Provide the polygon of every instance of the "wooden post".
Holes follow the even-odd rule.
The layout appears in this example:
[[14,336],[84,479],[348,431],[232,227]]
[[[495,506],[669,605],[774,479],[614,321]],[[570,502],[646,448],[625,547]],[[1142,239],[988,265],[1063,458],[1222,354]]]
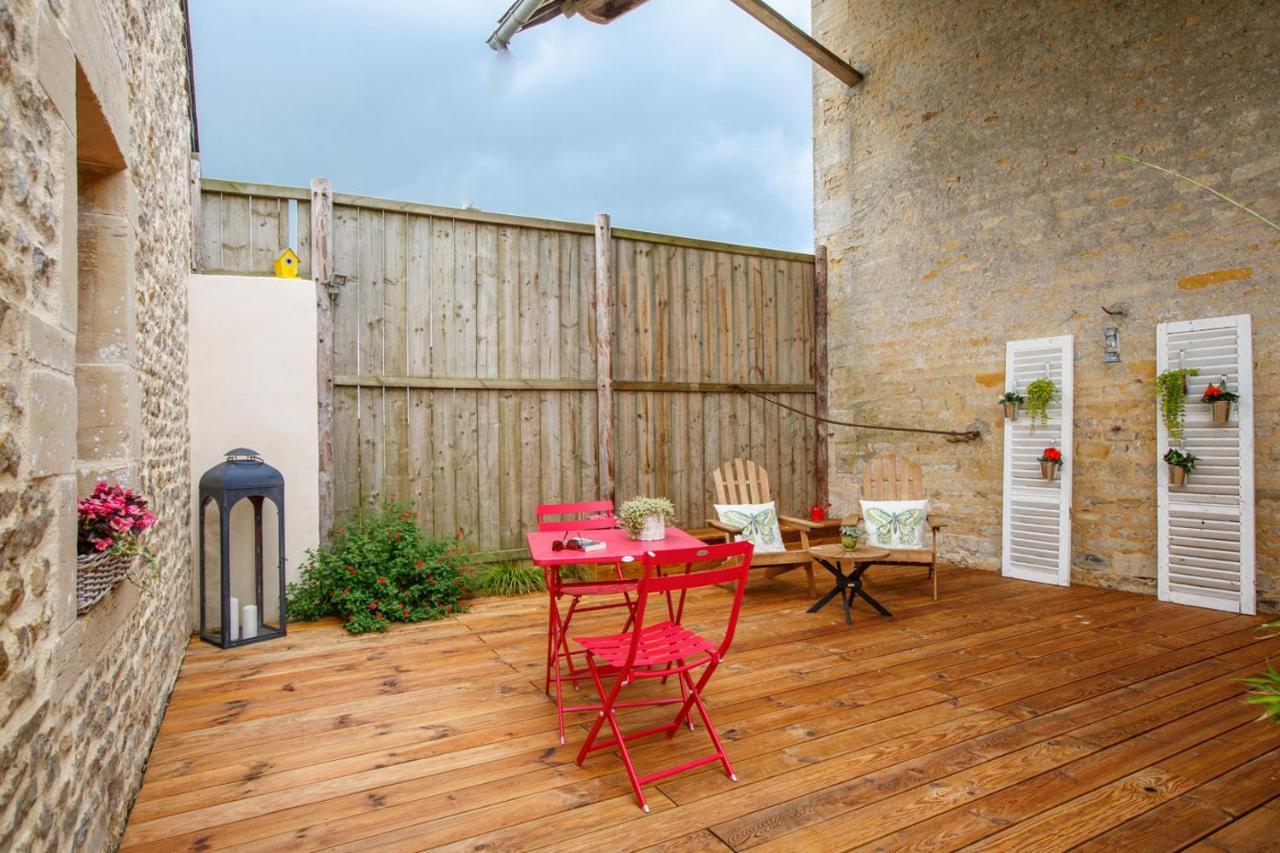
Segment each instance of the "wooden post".
[[[813,347],[816,394],[815,403],[815,414],[820,418],[829,417],[828,396],[829,364],[828,345],[828,254],[826,245],[816,245],[814,256],[814,341]],[[824,423],[815,421],[816,439],[815,463],[817,500],[824,507],[829,500],[829,426]]]
[[201,166],[198,154],[192,154],[189,163],[189,172],[191,211],[191,256],[192,270],[197,273],[203,271],[203,225],[201,179]]
[[595,279],[596,373],[599,470],[599,490],[601,499],[614,500],[613,453],[613,417],[611,356],[612,336],[611,304],[613,287],[613,257],[610,216],[602,213],[595,216],[595,251],[596,273]]
[[316,287],[317,313],[317,367],[319,466],[319,535],[321,543],[328,543],[334,522],[333,453],[333,300],[331,296],[331,284],[334,272],[333,219],[332,181],[326,178],[313,178],[311,182],[311,252],[310,263],[311,275]]
[[852,87],[863,79],[863,75],[834,53],[788,20],[768,5],[760,0],[730,0],[736,5],[802,52],[814,62],[832,74],[848,86]]

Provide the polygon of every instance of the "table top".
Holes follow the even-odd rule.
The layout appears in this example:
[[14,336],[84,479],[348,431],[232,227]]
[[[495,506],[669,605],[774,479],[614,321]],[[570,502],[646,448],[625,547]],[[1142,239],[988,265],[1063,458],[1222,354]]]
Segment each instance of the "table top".
[[[611,529],[550,532],[531,532],[526,535],[532,561],[539,566],[604,563],[633,560],[650,551],[657,552],[689,548],[703,547],[706,543],[678,528],[667,526],[664,540],[650,541],[633,541],[625,530]],[[591,551],[565,550],[552,551],[552,543],[567,536],[571,538],[578,537],[605,542],[605,548]]]
[[883,559],[890,556],[890,551],[874,546],[860,545],[852,551],[845,549],[841,544],[829,544],[809,547],[809,553],[813,556],[829,560],[850,560],[856,562],[863,562]]

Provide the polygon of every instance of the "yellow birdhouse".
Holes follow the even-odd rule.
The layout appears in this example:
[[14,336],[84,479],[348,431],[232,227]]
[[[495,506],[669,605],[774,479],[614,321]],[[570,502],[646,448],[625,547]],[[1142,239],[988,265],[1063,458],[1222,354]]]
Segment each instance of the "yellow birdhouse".
[[299,259],[292,249],[286,248],[277,258],[274,262],[273,266],[275,276],[285,278],[297,278]]

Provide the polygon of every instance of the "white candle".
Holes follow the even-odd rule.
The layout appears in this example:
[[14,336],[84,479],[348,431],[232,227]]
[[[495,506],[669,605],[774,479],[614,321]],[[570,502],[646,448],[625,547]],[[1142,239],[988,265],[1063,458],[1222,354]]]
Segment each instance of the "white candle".
[[240,639],[240,606],[239,599],[235,597],[231,597],[229,610],[230,614],[229,624],[227,630],[227,637],[229,641],[235,641]]
[[258,609],[256,605],[246,605],[242,607],[241,628],[241,633],[242,639],[249,639],[257,637],[258,633]]

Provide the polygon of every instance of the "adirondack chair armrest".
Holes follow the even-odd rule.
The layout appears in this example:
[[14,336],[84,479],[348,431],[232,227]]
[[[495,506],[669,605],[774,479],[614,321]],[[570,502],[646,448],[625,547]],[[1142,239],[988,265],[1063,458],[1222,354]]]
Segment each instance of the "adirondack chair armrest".
[[800,529],[809,530],[821,529],[825,526],[823,523],[815,522],[809,520],[791,516],[779,515],[778,519],[780,523],[789,525]]
[[948,526],[949,522],[945,517],[931,515],[926,518],[926,522],[931,528],[935,532]]
[[732,534],[741,534],[744,528],[715,519],[707,519],[707,525],[721,531]]

